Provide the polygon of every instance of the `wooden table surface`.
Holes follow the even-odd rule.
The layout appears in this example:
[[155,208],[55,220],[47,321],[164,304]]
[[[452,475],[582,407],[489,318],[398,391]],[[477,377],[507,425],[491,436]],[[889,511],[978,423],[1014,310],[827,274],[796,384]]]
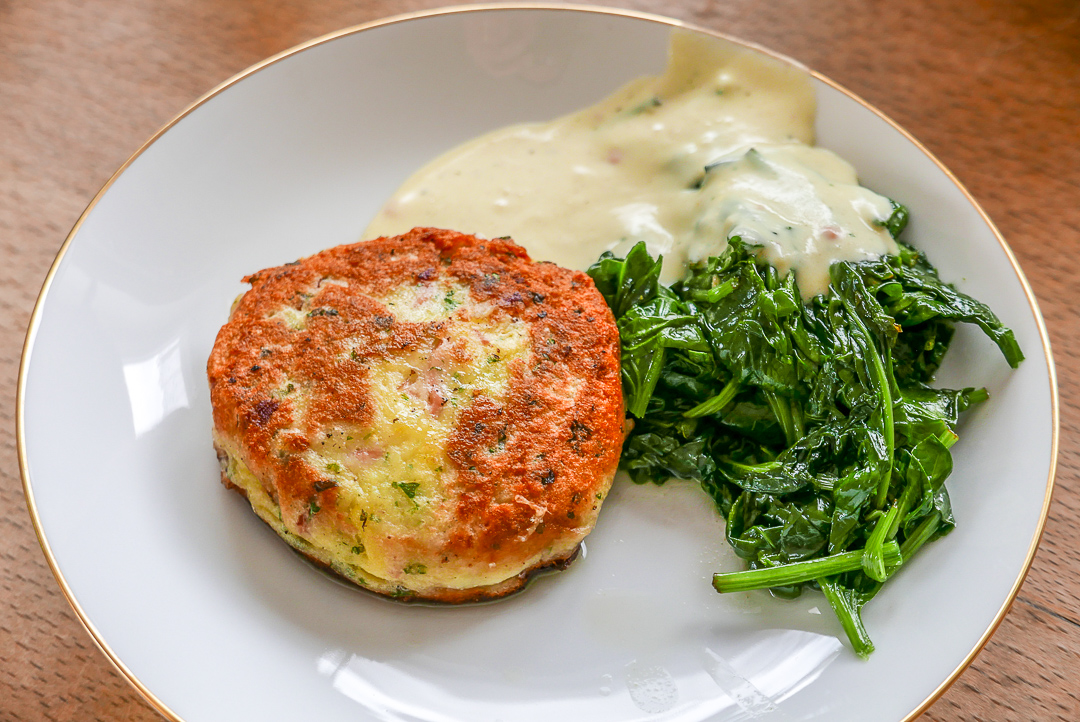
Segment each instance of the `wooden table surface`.
[[[930,720],[1080,720],[1080,482],[1078,444],[1080,318],[1080,0],[638,0],[611,4],[675,17],[767,45],[823,72],[890,114],[950,167],[992,217],[1012,246],[1042,306],[1056,358],[1061,396],[1061,439],[1056,490],[1041,546],[1016,602],[987,647],[922,718]],[[152,720],[160,718],[112,667],[77,621],[46,564],[25,505],[15,451],[15,393],[21,346],[38,290],[65,236],[100,186],[153,132],[206,90],[265,57],[321,34],[384,16],[448,4],[436,1],[252,0],[0,0],[0,418],[0,720]]]

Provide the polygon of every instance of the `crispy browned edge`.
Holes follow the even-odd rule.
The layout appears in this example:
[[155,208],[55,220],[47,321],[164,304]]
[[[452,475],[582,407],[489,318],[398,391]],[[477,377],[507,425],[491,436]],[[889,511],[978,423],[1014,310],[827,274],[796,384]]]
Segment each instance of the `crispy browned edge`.
[[[582,548],[580,544],[573,548],[563,557],[549,560],[525,570],[499,584],[460,590],[445,588],[425,595],[407,594],[394,594],[369,586],[361,585],[339,573],[322,560],[290,545],[290,549],[308,562],[339,579],[348,582],[350,587],[384,598],[403,603],[445,604],[450,605],[494,601],[522,591],[532,579],[548,571],[567,569],[579,555]],[[214,443],[214,448],[221,466],[220,478],[223,485],[248,500],[247,491],[233,482],[227,475],[225,468],[228,458],[226,452]],[[395,586],[387,582],[389,587]]]
[[[320,352],[347,337],[367,340],[353,350],[354,358],[380,358],[420,341],[438,326],[385,321],[390,311],[367,296],[382,296],[401,284],[433,281],[446,274],[468,285],[474,300],[494,303],[498,314],[527,321],[537,365],[528,379],[516,373],[503,408],[480,396],[461,415],[446,449],[464,485],[456,518],[463,521],[448,550],[488,561],[501,558],[501,545],[519,533],[522,522],[511,505],[493,503],[496,483],[532,499],[543,498],[555,512],[545,517],[546,537],[525,542],[524,559],[545,546],[545,540],[577,529],[574,511],[596,511],[595,491],[607,489],[617,467],[624,431],[618,334],[611,312],[588,276],[547,263],[533,263],[523,249],[508,239],[487,240],[440,229],[416,229],[406,234],[332,248],[291,264],[261,271],[246,278],[253,288],[240,299],[219,335],[208,363],[215,426],[224,437],[240,441],[242,459],[287,515],[306,508],[314,498],[323,511],[311,523],[350,523],[332,507],[338,490],[320,487],[319,473],[294,459],[318,430],[338,419],[362,423],[369,413],[364,365],[329,364]],[[278,444],[290,452],[284,461],[273,453],[274,437],[293,424],[289,399],[274,400],[269,393],[284,377],[286,367],[290,377],[310,381],[313,389],[304,434],[283,435]],[[455,602],[494,598],[519,590],[534,570],[528,569],[498,584],[462,590],[429,588],[412,599]],[[564,374],[586,379],[583,403],[574,406],[562,398],[562,408],[538,407],[538,389],[556,383]],[[337,314],[309,316],[305,330],[292,331],[266,317],[288,303],[296,307],[335,308]],[[501,432],[521,438],[512,455],[484,454]],[[348,278],[350,291],[327,284],[312,299],[298,298],[298,289],[318,286],[325,277]],[[573,559],[576,548],[562,558],[544,561],[543,567],[564,565]],[[592,405],[583,420],[574,415],[585,405]],[[566,422],[557,428],[551,424],[552,414]],[[302,528],[304,512],[295,517]]]

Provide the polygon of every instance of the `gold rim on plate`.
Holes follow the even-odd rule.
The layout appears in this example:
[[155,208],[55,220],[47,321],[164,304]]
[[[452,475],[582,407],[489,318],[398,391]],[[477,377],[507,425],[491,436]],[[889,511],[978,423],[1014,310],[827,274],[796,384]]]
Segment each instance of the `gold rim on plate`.
[[929,696],[901,721],[910,722],[929,708],[973,661],[1003,621],[1030,570],[1047,519],[1053,491],[1059,444],[1059,403],[1057,378],[1047,331],[1034,294],[1010,247],[984,210],[953,173],[922,144],[891,118],[856,94],[827,77],[786,56],[759,45],[706,28],[655,14],[606,7],[525,2],[520,3],[476,4],[447,7],[392,16],[332,32],[295,46],[270,57],[231,77],[192,103],[156,132],[113,174],[92,199],[70,231],[54,259],[35,302],[22,350],[16,396],[16,443],[20,472],[28,509],[38,541],[64,596],[97,646],[114,666],[155,710],[173,722],[185,722],[146,687],[112,650],[81,607],[60,570],[40,522],[27,466],[24,429],[25,391],[30,354],[41,319],[43,304],[58,268],[81,226],[103,196],[126,169],[163,134],[207,101],[247,77],[277,62],[315,46],[367,30],[421,18],[495,10],[534,10],[578,12],[632,18],[690,30],[726,40],[758,51],[804,70],[813,77],[849,97],[878,116],[926,155],[964,195],[993,233],[1021,284],[1037,326],[1047,362],[1050,383],[1052,427],[1050,466],[1041,514],[1021,571],[990,625],[967,656]]

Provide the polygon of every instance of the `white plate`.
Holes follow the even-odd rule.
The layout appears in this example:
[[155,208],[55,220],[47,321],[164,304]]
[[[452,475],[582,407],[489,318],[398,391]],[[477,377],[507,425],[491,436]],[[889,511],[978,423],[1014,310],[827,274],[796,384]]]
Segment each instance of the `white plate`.
[[477,722],[540,720],[899,720],[928,704],[971,658],[999,622],[1031,561],[1049,501],[1057,439],[1056,394],[1047,338],[1032,296],[1006,246],[980,210],[940,165],[887,119],[819,76],[819,142],[853,161],[866,184],[910,205],[915,217],[905,238],[926,249],[945,277],[991,305],[1014,330],[1029,359],[1014,373],[980,334],[962,330],[942,380],[987,385],[993,397],[965,419],[950,488],[959,528],[918,557],[866,608],[866,623],[879,650],[865,663],[851,654],[823,597],[810,595],[790,604],[761,593],[719,596],[708,585],[712,571],[740,567],[722,540],[722,524],[692,484],[642,487],[618,483],[583,557],[567,572],[542,578],[521,595],[493,604],[460,608],[404,607],[340,585],[299,560],[218,479],[203,365],[245,273],[356,239],[385,197],[419,165],[462,140],[509,122],[550,118],[597,100],[628,79],[662,69],[672,22],[618,12],[531,8],[439,13],[349,30],[314,42],[254,68],[201,101],[139,151],[95,199],[57,258],[30,325],[19,388],[19,440],[25,489],[42,544],[66,595],[101,646],[159,710],[187,722],[288,719]]

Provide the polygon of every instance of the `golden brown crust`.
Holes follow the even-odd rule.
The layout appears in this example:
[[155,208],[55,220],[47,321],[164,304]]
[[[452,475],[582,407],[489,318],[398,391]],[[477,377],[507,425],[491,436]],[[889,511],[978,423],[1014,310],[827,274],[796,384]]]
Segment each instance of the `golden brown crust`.
[[[332,248],[292,264],[260,271],[246,278],[253,288],[240,299],[218,337],[207,365],[216,432],[232,446],[279,507],[286,527],[302,536],[317,525],[356,526],[337,499],[341,490],[300,457],[323,431],[337,423],[365,426],[374,413],[369,374],[373,363],[443,342],[441,320],[405,321],[380,301],[400,287],[450,282],[466,286],[474,304],[483,304],[492,322],[525,322],[531,351],[528,361],[512,364],[505,398],[501,402],[478,393],[458,416],[445,450],[455,473],[454,524],[440,540],[439,554],[481,565],[495,565],[508,558],[539,558],[558,538],[581,533],[582,519],[593,519],[616,468],[622,443],[624,414],[620,382],[618,332],[610,312],[588,275],[544,263],[533,263],[523,249],[507,239],[486,240],[445,230],[415,229],[405,235]],[[489,596],[480,590],[443,590],[442,599],[453,601]],[[303,327],[292,328],[279,315],[284,306],[302,312]],[[526,569],[507,578],[503,594],[522,586]],[[304,387],[303,403],[279,390],[288,383]],[[416,555],[432,552],[418,541]],[[546,510],[538,526],[536,508]]]
[[[549,559],[540,564],[525,570],[497,584],[492,585],[459,589],[444,587],[427,590],[423,596],[411,594],[399,594],[388,588],[383,589],[369,585],[359,585],[359,588],[384,596],[391,596],[398,601],[407,603],[415,601],[432,602],[442,604],[455,604],[495,600],[522,590],[532,578],[546,571],[566,569],[577,557],[581,549],[580,543],[560,557]],[[231,480],[225,469],[227,454],[215,444],[215,450],[222,465],[220,476],[223,485],[248,500],[248,492]],[[323,570],[341,578],[332,565],[317,556],[294,547],[294,551],[305,559]]]

